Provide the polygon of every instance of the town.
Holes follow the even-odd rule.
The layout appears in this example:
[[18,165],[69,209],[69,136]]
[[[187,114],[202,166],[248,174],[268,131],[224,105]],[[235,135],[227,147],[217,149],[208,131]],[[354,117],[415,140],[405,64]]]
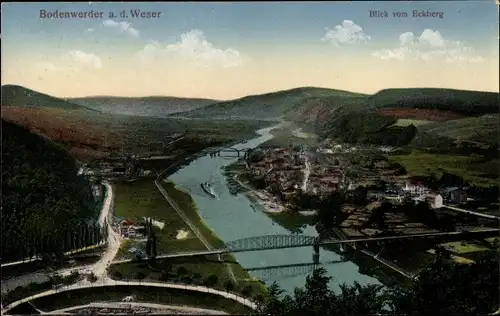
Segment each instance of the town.
[[[257,198],[269,214],[283,213],[326,216],[319,213],[329,213],[335,224],[331,230],[335,237],[343,239],[420,234],[430,234],[451,231],[467,231],[489,227],[494,228],[498,227],[498,215],[490,213],[470,210],[470,205],[486,205],[495,204],[488,201],[484,201],[465,185],[453,184],[453,175],[443,175],[451,180],[448,185],[432,183],[427,184],[425,180],[409,176],[400,164],[392,162],[384,155],[395,149],[384,147],[376,148],[368,147],[364,148],[335,144],[311,148],[295,146],[280,147],[276,146],[262,147],[252,152],[238,175],[241,184],[250,187],[252,195]],[[384,247],[370,246],[359,250],[406,276],[415,275],[436,252],[446,252],[453,260],[470,263],[481,249],[486,249],[483,244],[492,245],[499,242],[494,236],[480,241],[475,239],[442,242],[437,241],[433,244],[422,243],[413,251],[405,251],[405,261],[388,244]],[[333,204],[326,202],[333,196],[338,197],[341,201],[337,210]],[[418,264],[404,264],[413,257],[420,257],[422,262]]]

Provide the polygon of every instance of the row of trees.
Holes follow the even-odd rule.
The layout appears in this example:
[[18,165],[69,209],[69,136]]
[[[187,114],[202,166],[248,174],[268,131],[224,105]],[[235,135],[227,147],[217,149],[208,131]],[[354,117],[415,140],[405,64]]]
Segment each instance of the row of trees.
[[57,229],[53,231],[45,231],[35,232],[34,234],[28,233],[24,242],[18,250],[17,259],[21,259],[34,256],[59,255],[69,251],[86,247],[97,244],[106,239],[106,232],[96,223],[90,224],[82,224],[77,227],[70,227],[62,229]]
[[393,287],[385,288],[379,285],[361,285],[357,282],[352,285],[340,284],[340,291],[335,292],[329,286],[331,279],[323,268],[316,269],[306,280],[305,288],[296,288],[293,295],[285,295],[282,289],[275,283],[269,287],[269,296],[260,307],[259,314],[264,315],[316,315],[320,316],[329,315],[374,315],[378,314],[435,315],[477,315],[491,313],[499,309],[499,281],[498,248],[485,253],[476,263],[470,265],[453,263],[439,257],[427,268],[421,271],[418,277],[414,280],[409,288]]

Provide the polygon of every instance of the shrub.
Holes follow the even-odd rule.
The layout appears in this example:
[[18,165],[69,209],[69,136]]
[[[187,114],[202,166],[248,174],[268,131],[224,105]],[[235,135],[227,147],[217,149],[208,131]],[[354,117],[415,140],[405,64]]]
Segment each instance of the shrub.
[[188,274],[188,273],[187,269],[181,266],[182,267],[177,268],[177,273],[180,277],[181,276]]
[[160,275],[159,279],[160,281],[165,282],[169,280],[170,278],[170,277],[169,273],[164,272]]
[[212,274],[213,275],[209,275],[204,281],[203,284],[209,287],[211,287],[215,286],[218,282],[218,278],[217,276]]
[[143,280],[146,276],[146,274],[143,274],[145,273],[138,271],[140,272],[135,273],[134,278],[139,280]]
[[247,285],[241,290],[241,294],[245,296],[250,296],[251,292],[252,294],[253,289],[251,285]]
[[93,273],[92,273],[87,276],[87,280],[92,283],[93,283],[97,281],[97,278],[95,274]]
[[234,289],[234,285],[232,281],[228,280],[224,282],[224,288],[228,291],[232,291]]
[[114,270],[113,272],[112,270],[111,277],[114,279],[121,280],[123,277],[122,273],[118,271]]

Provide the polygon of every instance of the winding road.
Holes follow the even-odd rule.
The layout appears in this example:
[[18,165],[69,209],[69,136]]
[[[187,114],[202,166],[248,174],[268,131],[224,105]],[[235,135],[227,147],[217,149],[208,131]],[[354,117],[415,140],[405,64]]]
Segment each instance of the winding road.
[[107,247],[100,260],[93,265],[92,269],[92,273],[99,279],[106,277],[106,269],[109,264],[115,257],[120,247],[122,241],[122,237],[117,233],[113,230],[111,223],[111,210],[113,206],[113,188],[109,183],[105,182],[106,190],[107,193],[104,204],[99,221],[100,226],[102,227],[106,226],[108,232]]

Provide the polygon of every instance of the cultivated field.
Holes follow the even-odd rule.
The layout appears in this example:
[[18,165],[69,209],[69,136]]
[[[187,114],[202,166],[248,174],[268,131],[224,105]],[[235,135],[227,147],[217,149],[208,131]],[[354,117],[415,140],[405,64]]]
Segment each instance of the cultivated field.
[[431,123],[433,122],[429,120],[424,120],[406,119],[398,119],[398,121],[392,126],[411,126],[409,125],[419,126]]

